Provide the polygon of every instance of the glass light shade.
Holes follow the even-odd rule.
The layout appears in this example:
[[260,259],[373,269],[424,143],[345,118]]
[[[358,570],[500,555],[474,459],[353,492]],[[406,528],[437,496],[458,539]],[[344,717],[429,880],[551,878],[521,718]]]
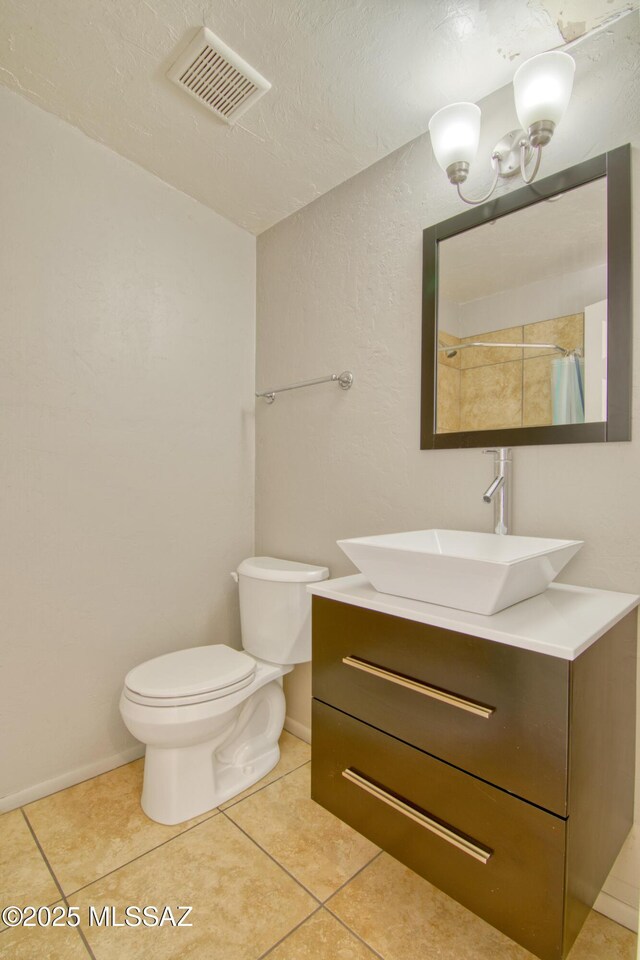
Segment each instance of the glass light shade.
[[481,111],[475,103],[460,102],[449,105],[436,112],[429,121],[429,129],[432,147],[437,161],[445,172],[451,164],[460,162],[471,163],[474,159],[478,149],[480,131]]
[[522,128],[526,131],[534,124],[544,120],[555,124],[559,123],[567,107],[571,94],[575,69],[575,63],[571,56],[561,51],[551,51],[533,57],[521,65],[516,72],[513,79],[516,110]]

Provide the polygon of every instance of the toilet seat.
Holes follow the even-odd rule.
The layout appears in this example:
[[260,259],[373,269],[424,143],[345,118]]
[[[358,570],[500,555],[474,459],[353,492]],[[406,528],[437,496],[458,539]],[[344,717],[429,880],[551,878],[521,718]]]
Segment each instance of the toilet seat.
[[222,644],[180,650],[152,659],[132,669],[125,678],[124,693],[127,699],[140,704],[160,707],[193,704],[223,698],[253,683],[256,667],[256,661],[247,654]]

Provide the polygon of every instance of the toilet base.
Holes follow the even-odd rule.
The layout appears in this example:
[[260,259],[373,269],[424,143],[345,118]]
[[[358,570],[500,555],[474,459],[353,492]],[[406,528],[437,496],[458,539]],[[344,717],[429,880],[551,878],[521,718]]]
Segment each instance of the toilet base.
[[203,742],[177,747],[146,746],[144,777],[141,806],[147,816],[159,823],[173,825],[192,819],[214,809],[260,780],[278,763],[280,756],[278,741],[284,725],[285,701],[280,681],[272,681],[254,693],[224,728]]
[[[167,825],[174,825],[191,819],[214,809],[254,784],[274,768],[279,761],[280,751],[277,744],[263,756],[246,766],[220,765],[216,771],[216,784],[206,782],[207,778],[198,778],[201,782],[187,791],[184,782],[178,792],[170,787],[180,780],[173,779],[184,766],[182,759],[194,761],[197,767],[211,763],[211,750],[205,744],[200,746],[205,748],[201,757],[182,758],[186,750],[169,751],[148,747],[145,758],[145,777],[141,803],[142,809],[151,820]],[[180,754],[180,762],[176,763],[176,757],[165,754]]]

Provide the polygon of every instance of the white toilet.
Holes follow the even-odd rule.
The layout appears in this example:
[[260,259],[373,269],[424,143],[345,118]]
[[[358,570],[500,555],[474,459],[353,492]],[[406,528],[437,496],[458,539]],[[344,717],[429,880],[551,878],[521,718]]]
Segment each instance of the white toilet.
[[311,660],[311,602],[305,586],[311,582],[328,578],[328,568],[267,557],[244,559],[238,568],[243,652],[221,644],[180,650],[145,662],[128,672],[120,701],[120,712],[129,731],[146,746],[142,808],[151,819],[164,824],[180,823],[216,807],[262,778],[279,760],[279,742],[286,711],[281,679],[297,663]]

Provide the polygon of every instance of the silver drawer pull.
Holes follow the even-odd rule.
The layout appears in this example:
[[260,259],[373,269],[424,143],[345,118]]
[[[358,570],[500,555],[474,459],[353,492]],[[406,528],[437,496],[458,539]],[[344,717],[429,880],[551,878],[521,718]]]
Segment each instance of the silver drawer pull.
[[410,805],[395,795],[390,793],[350,767],[342,771],[342,776],[359,787],[386,804],[468,855],[484,864],[491,858],[493,851],[468,838]]
[[439,701],[469,712],[487,719],[495,712],[495,708],[487,706],[478,702],[463,698],[451,693],[429,685],[423,682],[403,675],[352,656],[346,656],[341,661],[346,665],[386,680]]

